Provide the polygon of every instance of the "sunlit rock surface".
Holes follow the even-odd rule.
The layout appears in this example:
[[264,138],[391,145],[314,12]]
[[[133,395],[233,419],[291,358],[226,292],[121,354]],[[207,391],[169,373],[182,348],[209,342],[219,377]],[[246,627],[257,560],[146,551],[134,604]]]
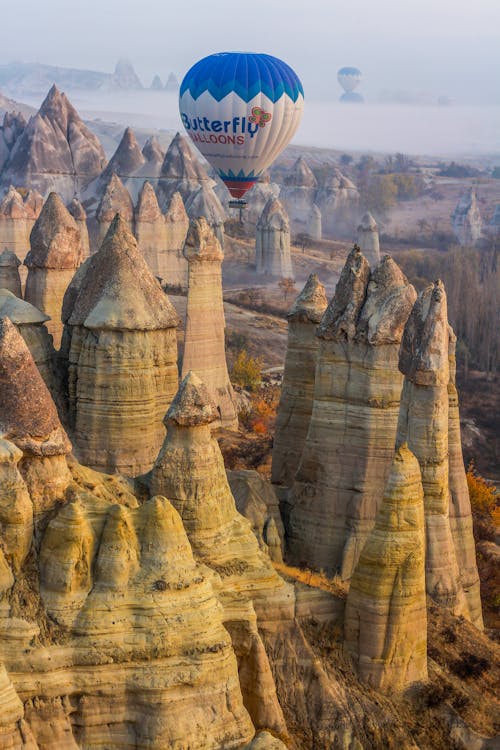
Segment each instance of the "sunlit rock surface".
[[256,270],[258,274],[287,278],[294,278],[290,247],[290,229],[288,216],[284,207],[278,199],[271,198],[266,204],[257,224],[256,231],[255,256]]

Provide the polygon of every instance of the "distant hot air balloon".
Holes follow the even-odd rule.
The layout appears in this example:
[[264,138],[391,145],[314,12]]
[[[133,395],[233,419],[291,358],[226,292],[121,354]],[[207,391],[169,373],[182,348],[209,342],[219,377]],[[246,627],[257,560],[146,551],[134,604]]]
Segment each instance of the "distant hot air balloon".
[[301,82],[293,70],[284,62],[267,54],[225,52],[211,55],[197,62],[186,74],[181,84],[179,103],[181,119],[188,135],[209,163],[214,167],[234,198],[240,199],[291,140],[297,129],[302,116],[304,96]]
[[355,67],[343,67],[337,71],[337,80],[344,90],[346,92],[352,92],[358,85],[362,76],[361,71]]

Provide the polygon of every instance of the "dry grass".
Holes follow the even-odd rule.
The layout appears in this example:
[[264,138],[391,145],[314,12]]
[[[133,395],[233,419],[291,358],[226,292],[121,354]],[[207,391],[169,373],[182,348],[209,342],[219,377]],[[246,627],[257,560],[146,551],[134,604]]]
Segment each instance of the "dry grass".
[[330,578],[322,571],[316,572],[308,569],[295,567],[282,563],[273,562],[273,567],[282,575],[289,578],[307,585],[313,588],[317,588],[343,598],[347,595],[348,585],[337,576]]

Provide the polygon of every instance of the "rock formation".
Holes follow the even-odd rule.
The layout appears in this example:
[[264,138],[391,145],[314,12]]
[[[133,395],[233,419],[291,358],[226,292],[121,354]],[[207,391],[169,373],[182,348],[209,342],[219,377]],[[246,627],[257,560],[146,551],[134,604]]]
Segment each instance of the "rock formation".
[[137,141],[134,133],[130,127],[127,127],[124,132],[119,144],[100,178],[103,184],[108,184],[113,174],[119,177],[131,195],[133,200],[137,198],[142,182],[135,178],[137,174],[145,164],[146,160]]
[[293,559],[330,572],[340,572],[343,579],[349,579],[368,535],[374,524],[393,458],[402,381],[398,366],[399,349],[404,327],[416,296],[415,290],[392,259],[386,255],[373,272],[356,245],[348,257],[333,297],[317,329],[320,341],[315,382],[314,401],[308,434],[290,495],[289,544]]
[[26,126],[26,120],[21,112],[10,112],[6,111],[4,115],[3,123],[0,129],[0,173],[7,162],[11,151],[19,137],[20,137]]
[[149,471],[164,438],[163,417],[177,389],[177,354],[176,329],[178,318],[171,304],[149,269],[123,219],[117,214],[100,249],[89,259],[75,289],[68,289],[68,297],[75,302],[65,300],[64,317],[67,324],[65,346],[68,368],[69,411],[76,447],[83,463],[92,467],[134,475]]
[[307,225],[306,233],[311,239],[316,240],[321,240],[323,235],[322,228],[322,215],[319,207],[314,203],[308,218]]
[[225,354],[225,342],[224,335],[225,323],[222,292],[222,278],[221,269],[223,254],[220,244],[205,218],[191,220],[184,248],[184,254],[188,262],[188,290],[185,339],[182,372],[183,379],[191,369],[202,379],[217,407],[221,424],[230,429],[237,429],[238,421],[233,390],[229,378]]
[[378,226],[374,218],[370,212],[365,212],[358,227],[357,243],[361,251],[369,263],[372,269],[380,262],[380,248],[379,241]]
[[202,182],[212,183],[205,169],[195,157],[186,138],[177,133],[168,147],[161,169],[158,187],[158,195],[160,206],[165,209],[174,192],[179,192],[185,203],[193,192],[197,192]]
[[0,317],[8,317],[18,330],[27,346],[40,373],[47,387],[55,398],[58,389],[55,368],[55,353],[51,338],[45,324],[50,318],[27,302],[17,297],[6,289],[0,288]]
[[489,222],[486,228],[487,233],[491,236],[496,237],[500,234],[500,204],[497,204],[494,209],[493,213]]
[[139,90],[143,88],[142,84],[136,73],[130,60],[121,57],[116,64],[112,79],[112,83],[115,88],[126,90]]
[[203,216],[208,222],[215,234],[222,248],[224,247],[224,222],[226,215],[223,207],[219,199],[211,186],[205,180],[201,185],[186,201],[185,206],[187,214],[190,219],[197,219]]
[[0,289],[7,289],[15,295],[20,298],[22,297],[21,278],[20,279],[19,268],[21,262],[12,250],[5,249],[0,255]]
[[135,210],[135,234],[139,247],[145,258],[153,274],[161,280],[163,284],[178,285],[185,289],[187,285],[187,262],[182,252],[189,222],[180,193],[174,193],[167,208],[167,212],[164,216],[159,207],[155,192],[150,183],[146,181],[143,185]]
[[460,245],[465,246],[470,246],[474,245],[480,237],[482,232],[482,219],[477,201],[475,189],[471,187],[461,197],[452,215],[451,220],[452,228]]
[[31,233],[30,239],[31,249],[24,261],[28,271],[25,294],[26,300],[50,317],[47,326],[54,339],[54,347],[59,348],[62,333],[61,312],[64,293],[81,261],[81,253],[80,234],[75,221],[66,208],[57,194],[51,193],[47,199]]
[[[253,224],[257,223],[269,199],[278,197],[280,193],[280,187],[277,183],[271,182],[270,174],[267,171],[260,175],[258,180],[246,195],[247,202],[247,206],[244,212],[243,221]],[[224,185],[224,193],[218,193],[221,200],[227,200],[227,190]]]
[[165,210],[166,252],[162,259],[162,277],[166,283],[181,286],[183,290],[187,288],[188,266],[183,250],[189,225],[189,221],[180,192],[174,192]]
[[418,461],[403,443],[396,452],[375,525],[367,540],[353,574],[347,598],[344,627],[345,645],[361,680],[373,687],[388,692],[402,690],[412,683],[427,680],[427,632],[425,570],[425,530],[422,485]]
[[145,164],[143,169],[146,173],[146,177],[151,180],[159,176],[165,156],[165,154],[156,138],[153,136],[146,141],[142,150],[142,154],[145,160]]
[[303,157],[299,157],[294,164],[290,172],[285,175],[284,183],[279,196],[281,202],[285,207],[290,219],[292,230],[295,234],[308,232],[311,214],[314,205],[317,188],[317,179]]
[[155,91],[159,91],[163,90],[164,87],[162,82],[161,79],[157,73],[153,78],[152,81],[150,88]]
[[56,408],[28,349],[16,327],[6,316],[0,319],[0,430],[3,438],[13,443],[24,453],[19,463],[19,469],[31,497],[35,518],[61,500],[70,480],[65,456],[72,448],[60,423]]
[[304,288],[295,301],[288,314],[288,339],[280,402],[276,422],[272,463],[272,483],[291,486],[301,457],[309,426],[313,405],[315,374],[319,340],[316,336],[316,330],[327,306],[327,301],[324,287],[315,274],[311,274],[308,279]]
[[28,219],[28,213],[23,201],[22,197],[16,190],[11,186],[0,203],[0,250],[7,249],[15,253],[20,261],[22,261],[29,249],[29,241],[30,225]]
[[64,201],[68,201],[100,174],[105,165],[105,154],[97,138],[85,125],[65,95],[60,93],[54,84],[36,115],[32,117],[13,147],[2,173],[2,184],[28,185],[45,195],[50,191],[57,191]]
[[98,232],[97,247],[100,247],[117,212],[132,232],[134,209],[131,196],[119,177],[113,173],[110,177],[99,205],[96,211],[96,219],[98,223]]
[[352,236],[356,226],[356,221],[359,215],[359,193],[355,185],[336,168],[327,175],[317,191],[315,201],[322,214],[322,229],[324,237]]
[[[181,515],[195,557],[215,572],[214,586],[224,607],[223,619],[232,637],[239,664],[240,679],[244,702],[256,727],[268,727],[281,732],[285,727],[282,712],[278,702],[268,660],[256,626],[256,619],[273,619],[270,613],[272,602],[290,616],[290,593],[271,567],[269,560],[261,552],[247,520],[238,514],[227,480],[222,456],[217,442],[211,433],[211,428],[219,419],[218,411],[206,388],[194,373],[188,372],[166,416],[167,435],[151,475],[151,493],[166,495]],[[268,611],[263,603],[267,597]]]
[[87,216],[84,207],[78,199],[74,198],[68,205],[68,211],[74,219],[80,234],[81,257],[82,261],[89,257],[90,253],[90,245],[89,234],[87,224]]
[[256,267],[257,273],[284,278],[294,278],[290,248],[290,228],[287,214],[280,200],[270,198],[257,224],[256,233]]
[[450,523],[457,558],[461,581],[467,602],[471,622],[479,629],[483,628],[479,577],[477,568],[470,499],[464,465],[460,431],[459,400],[455,383],[456,369],[455,349],[456,345],[456,338],[450,326],[449,331],[449,372],[450,376],[448,387],[449,410],[448,415],[448,445],[449,457]]
[[426,531],[426,592],[439,603],[450,608],[457,614],[470,615],[462,587],[450,525],[449,446],[448,436],[449,422],[449,400],[448,389],[450,378],[448,346],[449,342],[446,295],[441,281],[430,285],[419,295],[405,328],[402,340],[399,367],[405,377],[402,394],[397,436],[397,444],[407,443],[410,450],[419,461],[423,484]]

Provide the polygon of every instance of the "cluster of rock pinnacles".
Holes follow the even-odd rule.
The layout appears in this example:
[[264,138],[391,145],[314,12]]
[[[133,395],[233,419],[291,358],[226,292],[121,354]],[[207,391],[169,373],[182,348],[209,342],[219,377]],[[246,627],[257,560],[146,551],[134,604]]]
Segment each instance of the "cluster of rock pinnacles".
[[[188,292],[185,344],[180,387],[177,366],[177,314],[160,285],[152,239],[167,222],[146,182],[134,210],[114,217],[111,188],[101,202],[100,217],[107,230],[98,251],[89,257],[83,207],[75,202],[67,210],[56,194],[51,194],[32,223],[25,299],[20,299],[19,263],[11,253],[0,255],[0,523],[0,748],[110,747],[279,750],[288,732],[283,707],[288,704],[328,747],[355,746],[352,724],[335,720],[347,711],[348,693],[323,672],[301,631],[300,616],[336,616],[343,627],[345,648],[360,679],[381,690],[391,692],[427,678],[426,595],[482,628],[469,499],[461,452],[454,356],[455,338],[447,320],[445,289],[438,281],[418,296],[391,257],[380,259],[373,219],[365,216],[360,227],[373,268],[357,246],[351,251],[329,305],[320,281],[312,274],[289,312],[289,335],[271,475],[280,497],[281,516],[273,488],[248,471],[227,474],[212,428],[237,426],[236,406],[225,359],[221,269],[223,254],[216,227],[203,218],[188,221],[178,192],[170,196],[170,211],[186,228],[163,242],[182,249]],[[285,533],[288,560],[339,575],[350,584],[345,605],[326,603],[281,578],[270,560],[281,562]],[[275,201],[265,231],[290,232]],[[112,173],[108,186],[120,192]]]

